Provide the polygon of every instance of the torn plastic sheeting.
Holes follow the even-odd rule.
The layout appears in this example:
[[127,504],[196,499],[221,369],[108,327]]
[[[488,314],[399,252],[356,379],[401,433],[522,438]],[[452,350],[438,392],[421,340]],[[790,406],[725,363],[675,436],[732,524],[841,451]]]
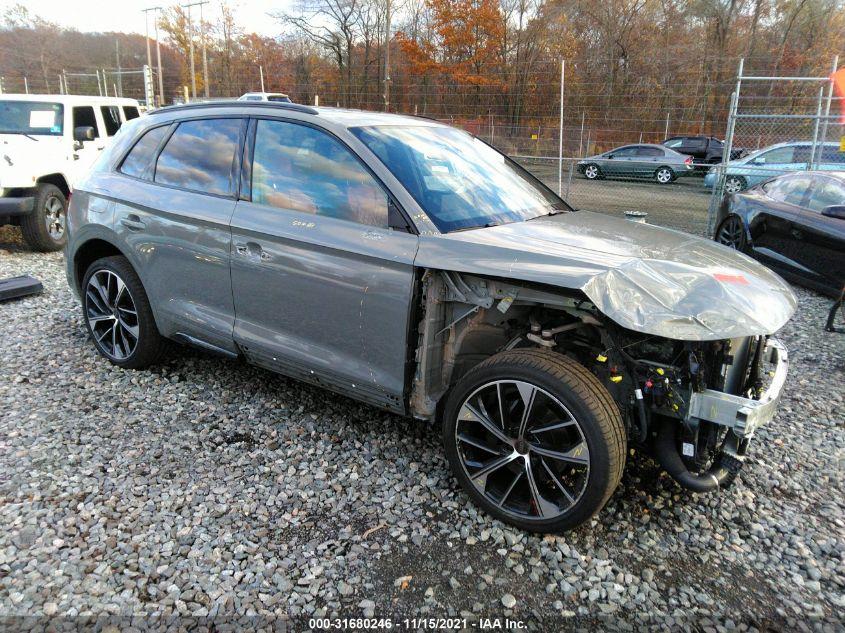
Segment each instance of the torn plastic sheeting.
[[581,288],[602,313],[625,328],[678,340],[715,340],[775,332],[789,319],[795,309],[795,299],[790,289],[775,276],[760,278],[750,271],[724,268],[704,269],[673,261],[637,259],[594,276]]

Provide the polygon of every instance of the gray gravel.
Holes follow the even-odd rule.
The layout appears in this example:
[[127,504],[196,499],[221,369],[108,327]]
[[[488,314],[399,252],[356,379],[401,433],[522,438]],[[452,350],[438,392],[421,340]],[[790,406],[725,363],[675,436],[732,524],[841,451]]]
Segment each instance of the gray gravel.
[[722,494],[696,495],[682,491],[646,458],[630,461],[619,490],[593,524],[561,537],[528,536],[490,519],[470,505],[448,473],[436,430],[237,362],[207,357],[185,350],[154,371],[122,371],[98,357],[85,336],[79,310],[66,285],[61,254],[34,254],[21,247],[16,230],[0,228],[0,277],[28,273],[44,280],[45,294],[0,305],[0,615],[214,614],[483,617],[511,615],[547,631],[569,624],[626,628],[695,626],[706,631],[776,628],[841,631],[845,602],[845,516],[843,392],[845,336],[821,331],[828,300],[799,288],[799,313],[782,331],[792,362],[788,391],[775,422],[760,432],[739,482]]

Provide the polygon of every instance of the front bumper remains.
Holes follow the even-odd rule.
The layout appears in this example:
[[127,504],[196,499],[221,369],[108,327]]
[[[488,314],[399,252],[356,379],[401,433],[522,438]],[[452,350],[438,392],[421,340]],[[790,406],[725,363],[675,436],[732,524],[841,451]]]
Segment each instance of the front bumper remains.
[[774,338],[769,338],[763,353],[763,362],[774,366],[772,381],[759,400],[752,399],[709,389],[692,393],[687,418],[712,422],[729,428],[740,438],[750,438],[756,430],[767,423],[774,417],[787,375],[788,365],[788,356],[786,347]]

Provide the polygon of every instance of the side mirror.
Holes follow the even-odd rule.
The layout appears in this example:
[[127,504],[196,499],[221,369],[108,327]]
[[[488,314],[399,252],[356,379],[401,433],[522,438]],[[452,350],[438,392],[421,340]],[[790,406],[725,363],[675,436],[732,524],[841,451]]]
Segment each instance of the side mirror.
[[614,155],[613,154],[609,154],[604,157],[607,159],[613,159],[614,157]]
[[828,217],[845,220],[845,205],[833,205],[825,207],[822,211],[822,215]]
[[73,135],[74,140],[79,142],[90,141],[96,139],[96,134],[95,129],[91,126],[79,126],[74,128]]

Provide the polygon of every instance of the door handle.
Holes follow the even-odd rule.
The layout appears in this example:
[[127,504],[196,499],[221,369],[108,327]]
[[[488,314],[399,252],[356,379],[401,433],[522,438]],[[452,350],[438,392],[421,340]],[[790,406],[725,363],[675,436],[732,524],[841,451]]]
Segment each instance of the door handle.
[[260,244],[253,242],[247,242],[245,243],[236,243],[235,246],[236,253],[241,256],[255,257],[263,261],[266,261],[270,259],[270,255],[264,251]]
[[121,219],[121,224],[125,227],[130,230],[137,231],[143,230],[146,226],[144,222],[140,218],[140,217],[134,214],[130,214],[130,215],[126,217]]

